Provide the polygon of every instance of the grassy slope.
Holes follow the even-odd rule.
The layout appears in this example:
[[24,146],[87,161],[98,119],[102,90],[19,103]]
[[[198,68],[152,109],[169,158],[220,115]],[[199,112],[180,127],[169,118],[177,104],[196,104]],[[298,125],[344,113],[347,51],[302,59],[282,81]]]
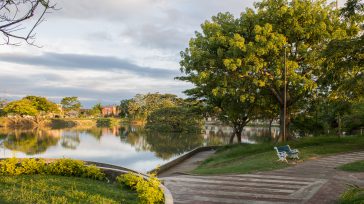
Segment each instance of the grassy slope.
[[[346,192],[341,195],[341,198],[339,202],[341,204],[347,204],[360,203],[364,203],[364,188],[362,188],[355,186],[353,186],[346,191]],[[359,161],[343,165],[337,168],[344,171],[355,172],[364,172],[364,160],[360,161]]]
[[362,188],[355,186],[351,186],[347,191],[342,194],[340,199],[338,203],[341,204],[363,204],[364,202],[364,188]]
[[[196,169],[191,173],[200,174],[248,173],[259,171],[264,171],[277,169],[286,167],[293,164],[288,164],[280,162],[277,162],[277,157],[276,153],[272,148],[276,145],[270,144],[241,144],[237,145],[229,145],[219,149],[216,154],[206,160]],[[330,154],[360,150],[364,150],[364,137],[354,136],[340,138],[329,136],[319,137],[305,138],[295,141],[290,141],[289,144],[292,148],[296,148],[300,150],[300,161],[321,155]]]
[[17,176],[13,177],[9,176],[0,176],[0,203],[18,204],[33,203],[45,204],[52,203],[62,204],[65,203],[89,203],[95,204],[100,203],[104,204],[115,203],[137,203],[137,194],[126,188],[126,187],[119,184],[109,184],[105,182],[98,181],[82,178],[55,176],[41,175],[34,175],[30,176]]
[[364,160],[360,161],[359,161],[343,165],[337,168],[345,171],[354,172],[364,172]]

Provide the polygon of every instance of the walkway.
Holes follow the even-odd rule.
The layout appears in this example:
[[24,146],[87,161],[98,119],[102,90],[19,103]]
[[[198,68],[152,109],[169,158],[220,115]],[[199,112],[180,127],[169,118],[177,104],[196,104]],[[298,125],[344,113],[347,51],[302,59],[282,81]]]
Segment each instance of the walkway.
[[355,183],[360,185],[364,185],[364,173],[349,173],[336,170],[335,167],[355,161],[364,159],[364,152],[359,152],[343,154],[321,158],[304,162],[292,167],[274,171],[251,174],[211,176],[199,176],[185,175],[171,176],[162,178],[166,187],[171,191],[176,204],[189,203],[204,204],[245,203],[254,204],[277,203],[333,203],[345,189],[347,183]]
[[167,170],[159,174],[158,173],[158,177],[164,177],[178,175],[185,174],[192,171],[194,169],[206,159],[215,153],[215,150],[208,150],[210,151],[205,151],[199,152],[195,154],[191,157],[178,164]]

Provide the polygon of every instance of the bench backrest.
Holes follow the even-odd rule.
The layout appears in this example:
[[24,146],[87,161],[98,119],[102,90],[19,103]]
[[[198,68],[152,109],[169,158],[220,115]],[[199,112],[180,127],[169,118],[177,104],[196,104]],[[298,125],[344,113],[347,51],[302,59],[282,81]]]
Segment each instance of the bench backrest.
[[289,146],[290,145],[287,145],[283,146],[277,147],[277,150],[280,152],[290,152],[291,150]]

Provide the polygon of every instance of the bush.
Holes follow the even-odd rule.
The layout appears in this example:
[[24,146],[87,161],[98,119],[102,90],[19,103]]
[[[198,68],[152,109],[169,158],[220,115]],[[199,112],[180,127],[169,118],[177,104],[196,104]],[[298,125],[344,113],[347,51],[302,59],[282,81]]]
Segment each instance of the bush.
[[160,188],[160,184],[161,184],[158,178],[153,174],[151,174],[148,180],[146,179],[141,175],[140,175],[133,173],[126,173],[128,174],[121,175],[117,177],[117,181],[124,184],[137,191],[137,193],[141,203],[148,204],[164,203],[164,196],[163,192]]
[[28,159],[24,159],[24,160],[20,162],[20,167],[17,168],[20,175],[21,174],[30,175],[39,174],[43,174],[45,173],[46,163],[45,164],[44,160]]
[[345,192],[341,195],[340,202],[338,203],[343,204],[363,204],[364,202],[364,188],[361,188],[357,186],[352,185],[354,186],[350,186],[350,188]]
[[97,180],[101,180],[105,179],[105,174],[101,172],[101,170],[95,166],[87,166],[83,161],[68,159],[60,159],[55,161],[48,164],[42,159],[24,159],[20,160],[15,158],[11,158],[0,161],[0,175],[8,175],[12,176],[19,175],[26,175],[43,174],[54,175],[69,176],[82,177],[89,178]]
[[118,120],[114,118],[99,118],[96,123],[98,127],[104,127],[117,126],[118,124]]

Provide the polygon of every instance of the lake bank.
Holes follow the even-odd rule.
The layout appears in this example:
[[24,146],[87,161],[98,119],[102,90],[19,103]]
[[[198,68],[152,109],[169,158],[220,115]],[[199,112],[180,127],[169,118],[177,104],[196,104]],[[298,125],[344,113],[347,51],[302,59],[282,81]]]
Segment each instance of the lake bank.
[[50,118],[43,119],[29,118],[24,118],[0,117],[0,128],[17,129],[22,129],[45,128],[57,129],[68,128],[91,128],[99,126],[106,127],[119,125],[122,121],[121,119],[113,118]]

